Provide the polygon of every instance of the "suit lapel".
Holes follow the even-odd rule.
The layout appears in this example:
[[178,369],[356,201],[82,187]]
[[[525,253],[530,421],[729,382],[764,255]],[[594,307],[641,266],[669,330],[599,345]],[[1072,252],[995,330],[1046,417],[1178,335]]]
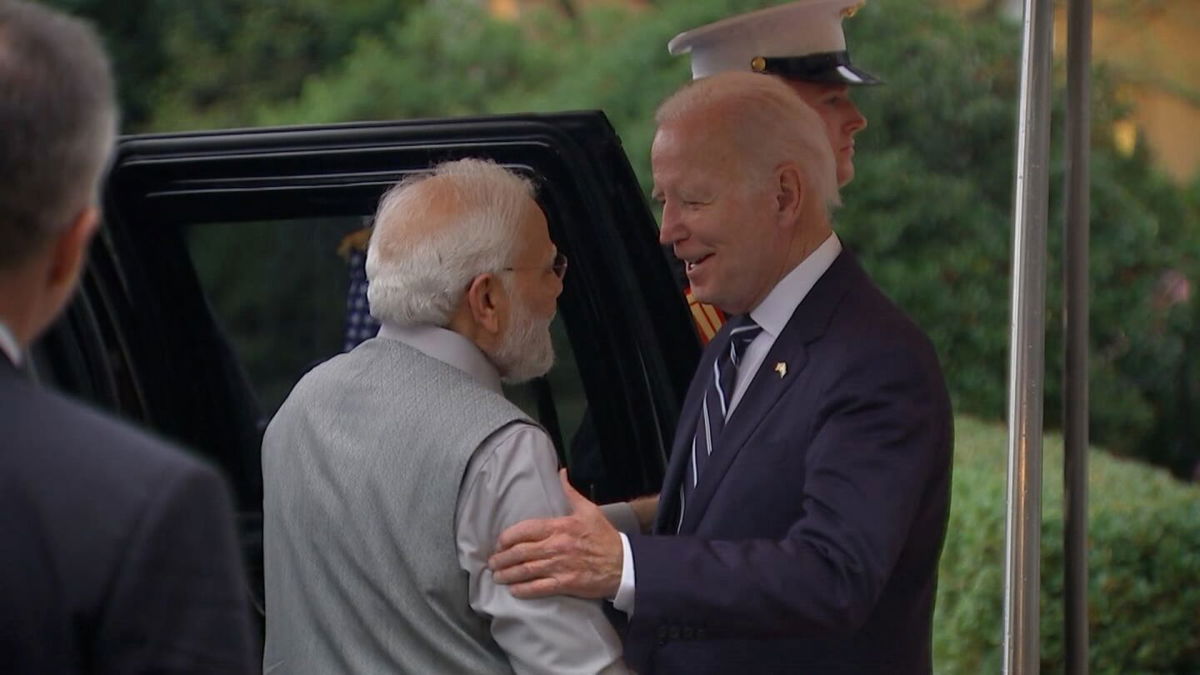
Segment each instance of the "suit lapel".
[[7,354],[0,349],[0,375],[6,375],[21,376],[22,372],[9,358]]
[[[846,293],[863,273],[851,254],[844,250],[799,305],[764,359],[751,383],[729,419],[699,482],[691,496],[680,531],[692,533],[700,521],[717,488],[726,477],[733,462],[759,426],[771,413],[808,364],[808,345],[817,340],[826,332],[834,312]],[[775,366],[784,363],[787,371],[781,376]],[[696,410],[689,417],[694,434]],[[720,343],[727,346],[728,336]],[[680,434],[688,428],[680,426]]]
[[[662,489],[660,493],[660,504],[654,527],[655,533],[676,533],[680,506],[679,499],[680,487],[687,465],[701,410],[701,405],[708,382],[708,378],[699,378],[694,375],[689,387],[677,425]],[[728,322],[713,339],[703,353],[695,373],[710,373],[715,356],[728,347],[730,338]]]

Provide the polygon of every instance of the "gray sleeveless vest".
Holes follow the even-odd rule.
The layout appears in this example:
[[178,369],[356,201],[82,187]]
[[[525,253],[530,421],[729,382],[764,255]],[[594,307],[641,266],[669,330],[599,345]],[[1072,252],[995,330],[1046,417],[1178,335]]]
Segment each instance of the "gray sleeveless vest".
[[468,461],[481,442],[504,425],[527,417],[515,406],[459,370],[395,340],[376,338],[315,368],[301,379],[268,427],[263,443],[266,616],[265,671],[279,673],[345,674],[364,673],[512,673],[507,658],[491,638],[487,622],[469,609],[467,575],[459,568],[455,540],[455,512],[460,484]]

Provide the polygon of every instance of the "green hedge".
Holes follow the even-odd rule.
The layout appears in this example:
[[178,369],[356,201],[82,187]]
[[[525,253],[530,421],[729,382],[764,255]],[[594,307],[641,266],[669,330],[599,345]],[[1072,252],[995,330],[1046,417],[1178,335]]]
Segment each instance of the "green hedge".
[[[1090,665],[1093,675],[1149,673],[1200,673],[1200,488],[1177,482],[1165,472],[1093,450],[1089,458],[1089,600]],[[1004,428],[961,417],[956,424],[956,457],[950,525],[941,564],[934,639],[935,672],[951,674],[999,673],[1001,661],[1006,471],[1006,441]],[[1043,507],[1041,622],[1042,673],[1063,673],[1062,438],[1048,435],[1045,444]]]

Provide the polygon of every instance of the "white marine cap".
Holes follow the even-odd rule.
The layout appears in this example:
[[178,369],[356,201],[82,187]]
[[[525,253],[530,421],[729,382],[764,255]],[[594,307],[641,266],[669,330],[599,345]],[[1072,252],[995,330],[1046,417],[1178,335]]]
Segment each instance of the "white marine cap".
[[679,34],[667,44],[671,55],[691,53],[693,79],[728,71],[748,71],[769,73],[800,80],[858,85],[879,84],[880,80],[850,63],[842,27],[843,17],[853,16],[865,0],[798,0],[790,3],[734,16]]

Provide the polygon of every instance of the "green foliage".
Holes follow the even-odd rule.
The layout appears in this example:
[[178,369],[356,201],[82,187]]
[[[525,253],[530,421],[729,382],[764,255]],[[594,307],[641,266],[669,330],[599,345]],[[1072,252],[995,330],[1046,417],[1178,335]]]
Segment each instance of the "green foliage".
[[[200,3],[160,0],[105,3],[92,0],[56,0],[59,4],[97,18],[115,51],[134,128],[170,129],[329,122],[589,108],[603,108],[617,129],[645,189],[651,187],[648,155],[656,103],[688,79],[688,59],[667,55],[666,42],[681,30],[763,5],[761,0],[700,0],[665,2],[639,8],[598,3],[568,13],[552,2],[512,23],[493,20],[477,0],[427,2],[380,0],[216,0]],[[943,361],[957,411],[1001,420],[1006,405],[1013,184],[1020,42],[1019,26],[984,11],[967,20],[932,3],[874,0],[846,25],[855,61],[886,78],[888,85],[854,92],[871,125],[858,139],[858,177],[845,191],[837,229],[886,291],[929,332]],[[1199,301],[1163,302],[1163,275],[1180,274],[1194,285],[1200,280],[1200,214],[1194,188],[1189,196],[1154,171],[1146,151],[1124,158],[1111,146],[1106,129],[1129,112],[1115,77],[1100,69],[1094,76],[1091,219],[1091,399],[1093,440],[1125,454],[1142,456],[1186,475],[1200,457],[1200,434],[1190,420],[1200,413],[1196,372]],[[1056,426],[1062,397],[1061,235],[1064,164],[1054,146],[1048,270],[1046,420]],[[1060,105],[1055,110],[1055,131],[1063,129]]]
[[[1200,635],[1195,628],[1200,605],[1200,554],[1200,489],[1179,484],[1163,472],[1093,451],[1089,458],[1089,658],[1091,672],[1097,675],[1141,673],[1200,673]],[[934,638],[936,673],[999,672],[1001,657],[1004,543],[1005,439],[1003,429],[960,417],[956,425],[956,451],[950,527],[941,563]],[[1041,551],[1041,672],[1063,672],[1063,638],[1062,447],[1060,437],[1047,437],[1045,449]]]
[[839,231],[873,273],[878,283],[928,331],[938,348],[958,410],[999,419],[1004,414],[1007,359],[1012,178],[1019,36],[1004,23],[962,23],[938,9],[922,4],[872,11],[870,5],[854,19],[852,43],[857,61],[880,72],[888,85],[858,92],[857,100],[872,125],[859,136],[856,180],[844,190],[845,207],[838,215]]
[[[925,3],[898,4],[872,3],[861,12],[850,28],[856,61],[883,74],[889,85],[859,92],[857,97],[872,126],[859,137],[858,178],[843,191],[846,205],[838,215],[840,235],[857,251],[882,287],[928,331],[937,345],[958,411],[1001,420],[1006,406],[1013,183],[1020,36],[1016,26],[997,19],[962,22]],[[1165,306],[1159,290],[1163,276],[1173,270],[1196,282],[1200,277],[1200,212],[1141,155],[1120,157],[1105,132],[1127,110],[1111,77],[1101,70],[1094,79],[1091,217],[1091,402],[1093,439],[1120,452],[1145,457],[1185,473],[1200,456],[1200,436],[1181,422],[1200,413],[1196,396],[1185,396],[1188,381],[1174,375],[1194,357],[1184,346],[1197,302]],[[1064,220],[1062,147],[1053,147],[1047,286],[1046,421],[1056,427],[1062,400],[1062,224]],[[1063,128],[1061,105],[1054,109],[1056,138]]]
[[340,64],[358,44],[403,23],[409,9],[421,3],[417,0],[211,0],[198,2],[183,0],[48,0],[51,4],[94,21],[114,59],[124,115],[123,128],[132,132],[256,125],[260,109],[294,99],[307,81]]
[[553,52],[537,41],[530,41],[518,25],[490,20],[477,4],[458,1],[431,3],[413,11],[406,21],[392,23],[381,33],[361,38],[346,58],[328,71],[308,79],[298,99],[260,109],[256,122],[265,123],[329,122],[370,119],[395,119],[476,114],[487,110],[487,101],[499,93],[554,75]]
[[731,14],[760,7],[761,3],[750,0],[709,0],[702,2],[663,2],[657,8],[634,12],[621,8],[601,6],[587,10],[569,31],[562,33],[556,52],[567,67],[563,75],[520,97],[499,96],[490,110],[507,112],[520,110],[603,109],[623,140],[627,154],[646,192],[651,190],[649,151],[654,131],[653,115],[658,103],[691,78],[688,58],[670,56],[665,47],[669,39],[686,28],[701,25]]
[[100,33],[111,56],[117,76],[117,85],[123,113],[123,126],[127,129],[140,129],[154,112],[156,104],[151,84],[166,72],[180,66],[167,53],[163,43],[162,27],[173,23],[175,19],[190,3],[185,0],[123,0],[119,3],[108,0],[43,0],[49,5],[90,20]]
[[164,39],[165,48],[177,67],[156,81],[157,113],[151,124],[157,129],[204,126],[223,127],[259,124],[259,109],[295,98],[309,80],[330,69],[350,55],[360,43],[374,39],[401,24],[414,0],[343,0],[334,4],[325,0],[296,0],[264,2],[257,0],[220,0],[190,4],[171,26]]

